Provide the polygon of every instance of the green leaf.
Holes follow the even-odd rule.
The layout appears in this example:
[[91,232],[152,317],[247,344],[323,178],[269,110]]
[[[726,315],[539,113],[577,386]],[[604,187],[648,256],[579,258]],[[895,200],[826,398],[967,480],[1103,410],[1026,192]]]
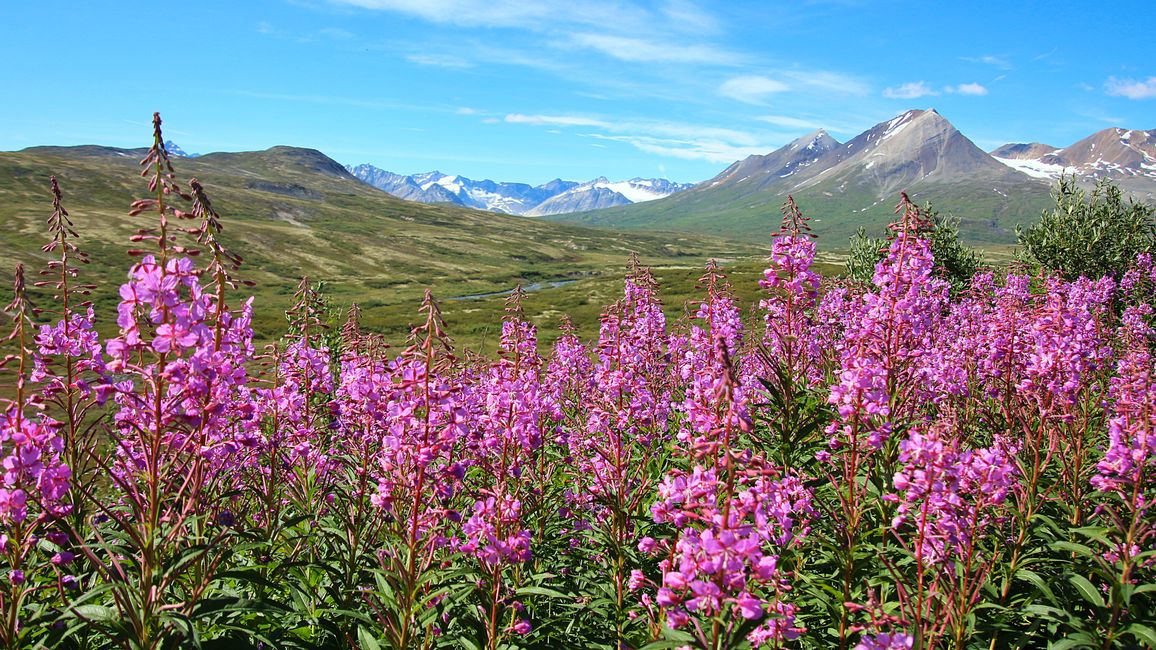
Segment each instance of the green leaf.
[[380,650],[380,645],[376,638],[363,626],[358,626],[357,631],[359,644],[362,650]]
[[1067,578],[1077,589],[1083,598],[1095,607],[1102,608],[1106,607],[1105,603],[1101,594],[1088,579],[1080,575],[1073,574]]
[[102,622],[111,622],[119,620],[119,616],[116,610],[109,607],[97,605],[81,605],[71,608],[71,612],[78,617],[91,621]]
[[517,592],[520,595],[539,595],[553,598],[566,599],[570,597],[565,594],[555,590],[543,587],[531,586],[525,586],[518,589]]
[[1049,602],[1056,603],[1056,598],[1053,592],[1045,580],[1036,573],[1025,569],[1021,569],[1016,572],[1015,577],[1028,582],[1034,586],[1046,597]]
[[1122,634],[1128,634],[1133,636],[1151,648],[1156,648],[1156,630],[1140,623],[1133,623],[1122,630]]
[[1084,545],[1066,541],[1056,541],[1051,543],[1051,547],[1056,550],[1072,552],[1082,556],[1092,558],[1096,556],[1095,552],[1089,547]]

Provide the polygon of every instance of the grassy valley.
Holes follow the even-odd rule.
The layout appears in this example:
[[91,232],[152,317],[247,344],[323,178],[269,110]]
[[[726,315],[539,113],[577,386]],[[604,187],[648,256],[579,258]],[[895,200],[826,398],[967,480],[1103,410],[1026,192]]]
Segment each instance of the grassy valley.
[[[762,237],[749,243],[688,233],[617,233],[454,207],[404,202],[357,181],[335,162],[317,151],[284,146],[260,152],[214,154],[174,161],[179,179],[199,178],[224,219],[226,244],[246,259],[241,276],[256,282],[258,336],[271,339],[284,327],[282,315],[301,276],[322,281],[335,308],[359,302],[366,327],[383,332],[400,344],[427,286],[441,302],[452,333],[466,345],[479,346],[490,337],[504,298],[500,295],[461,300],[457,298],[507,291],[517,284],[542,283],[542,290],[532,292],[527,307],[550,336],[563,312],[581,316],[585,328],[597,327],[595,316],[621,282],[622,273],[632,251],[670,277],[672,312],[683,287],[688,297],[702,264],[710,257],[751,260],[761,254],[778,222],[777,209],[771,207],[762,218]],[[94,259],[84,275],[101,286],[95,297],[101,312],[108,313],[131,260],[124,253],[135,230],[154,225],[151,216],[127,217],[129,203],[148,192],[136,166],[145,151],[95,147],[42,147],[0,154],[0,226],[6,232],[0,243],[0,262],[7,270],[22,261],[31,269],[42,269],[46,256],[38,251],[46,239],[44,221],[51,211],[48,178],[55,173],[81,237],[81,245]]]

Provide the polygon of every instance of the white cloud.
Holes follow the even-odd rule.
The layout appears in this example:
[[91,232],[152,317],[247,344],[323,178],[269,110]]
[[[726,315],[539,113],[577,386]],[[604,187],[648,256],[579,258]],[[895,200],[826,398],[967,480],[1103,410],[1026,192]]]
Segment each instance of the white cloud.
[[479,26],[527,26],[559,15],[551,2],[522,2],[515,0],[333,0],[339,3],[360,7],[365,9],[390,11],[412,15],[432,22]]
[[1009,70],[1013,68],[1012,64],[1006,59],[1002,57],[991,55],[984,55],[976,57],[960,57],[961,60],[974,63],[980,63],[992,66],[1004,70]]
[[[691,11],[657,12],[634,4],[607,0],[330,0],[336,3],[348,5],[370,10],[395,12],[412,16],[435,23],[472,27],[518,28],[539,32],[547,32],[570,26],[581,25],[602,29],[608,26],[623,33],[643,33],[654,27],[660,28],[681,27],[678,31],[687,32],[685,18]],[[683,21],[678,25],[671,25],[672,20]]]
[[899,99],[913,99],[928,96],[939,95],[932,88],[922,81],[905,83],[898,87],[888,87],[883,91],[883,95],[888,98]]
[[859,79],[843,74],[829,71],[817,70],[793,70],[782,73],[787,77],[806,86],[821,90],[843,94],[865,95],[870,92],[869,86]]
[[576,126],[610,128],[610,124],[604,121],[591,118],[576,116],[509,114],[507,114],[504,119],[506,123],[558,126]]
[[622,61],[644,63],[700,63],[716,65],[731,65],[739,61],[737,55],[706,45],[681,44],[648,40],[630,37],[593,33],[579,33],[572,36],[572,42],[582,47],[592,49]]
[[503,120],[508,123],[553,127],[589,127],[601,131],[596,133],[584,133],[583,136],[601,141],[609,141],[625,143],[647,153],[691,160],[703,160],[714,163],[728,163],[755,153],[764,153],[768,150],[755,135],[742,130],[673,122],[639,120],[610,122],[602,119],[579,116],[520,114],[507,114]]
[[756,120],[788,128],[797,129],[808,129],[815,130],[826,127],[818,123],[810,120],[787,116],[773,115],[764,115],[755,117]]
[[1156,76],[1152,76],[1145,81],[1138,81],[1131,79],[1119,79],[1111,76],[1105,83],[1105,89],[1108,95],[1125,97],[1134,100],[1147,99],[1156,97]]
[[726,81],[719,87],[719,94],[745,103],[760,104],[768,95],[789,90],[789,86],[781,81],[762,76],[750,75],[732,78]]
[[949,86],[945,88],[945,91],[949,93],[957,93],[962,95],[983,96],[988,94],[988,89],[979,83],[966,83],[953,86]]
[[763,147],[738,145],[708,138],[686,139],[661,138],[647,135],[620,135],[588,134],[592,138],[626,143],[642,151],[658,155],[689,160],[702,160],[714,163],[730,163],[753,154],[765,153],[767,149]]
[[470,107],[460,107],[455,110],[456,115],[463,115],[468,116],[473,115],[477,115],[483,112]]
[[405,56],[406,60],[412,63],[425,66],[431,66],[455,69],[465,69],[474,67],[474,64],[464,59],[452,55],[430,54],[417,54]]

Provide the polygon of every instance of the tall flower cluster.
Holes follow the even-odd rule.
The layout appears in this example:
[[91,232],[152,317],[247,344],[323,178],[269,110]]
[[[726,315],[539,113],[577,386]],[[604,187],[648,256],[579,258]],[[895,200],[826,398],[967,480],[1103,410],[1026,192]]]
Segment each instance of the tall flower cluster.
[[1037,403],[1045,415],[1061,415],[1074,404],[1080,391],[1086,384],[1090,374],[1111,358],[1111,349],[1100,327],[1114,293],[1115,282],[1106,276],[1097,282],[1082,278],[1070,283],[1057,278],[1049,278],[1045,300],[1028,325],[1029,346],[1023,377],[1017,386],[1018,390]]
[[43,517],[50,518],[67,514],[69,507],[64,497],[70,486],[71,470],[62,462],[63,440],[58,433],[60,423],[42,414],[29,415],[21,405],[12,404],[0,416],[0,464],[3,468],[3,485],[0,489],[0,524],[7,527],[23,524],[29,516],[31,507],[35,518]]
[[708,293],[694,315],[689,334],[674,360],[679,385],[685,386],[685,395],[678,408],[686,417],[681,421],[677,438],[693,456],[712,462],[721,449],[727,446],[725,438],[752,429],[745,396],[748,389],[735,380],[734,360],[738,359],[742,342],[743,326],[740,314],[725,278],[712,264],[700,280]]
[[651,454],[664,435],[670,407],[666,352],[667,345],[666,320],[657,297],[657,286],[649,271],[635,264],[625,284],[624,297],[608,309],[602,319],[592,386],[583,430],[574,432],[568,441],[583,480],[583,491],[594,500],[617,500],[623,504],[631,502],[637,497],[636,490],[645,479],[645,457]]
[[464,542],[460,550],[476,555],[483,564],[491,567],[503,563],[521,563],[530,559],[530,532],[522,523],[522,501],[533,484],[535,454],[543,444],[542,426],[544,417],[539,376],[541,360],[537,352],[536,327],[524,318],[521,308],[521,291],[516,291],[507,304],[507,318],[503,321],[500,348],[501,358],[488,366],[477,388],[481,395],[481,408],[470,445],[471,463],[480,470],[474,492],[477,496],[470,516],[463,527]]
[[908,393],[924,373],[930,335],[935,329],[947,300],[949,287],[946,282],[932,277],[934,264],[929,241],[918,236],[925,216],[905,196],[898,209],[903,212],[903,218],[892,226],[896,231],[884,260],[877,263],[873,279],[875,289],[850,302],[841,352],[841,364],[837,383],[831,387],[829,402],[836,407],[839,416],[828,428],[832,449],[859,448],[862,440],[866,451],[880,448],[890,434],[897,409],[913,408],[914,395]]
[[121,286],[118,310],[119,335],[106,343],[108,372],[131,376],[133,380],[114,382],[120,466],[128,485],[136,472],[149,469],[158,438],[166,453],[203,455],[219,467],[235,458],[238,417],[252,411],[252,407],[239,401],[248,376],[244,365],[251,357],[251,304],[247,304],[240,314],[225,311],[221,316],[223,340],[217,342],[211,315],[215,314],[213,296],[203,291],[197,269],[189,258],[176,256],[163,265],[153,256],[144,257],[134,268],[129,282]]
[[899,460],[903,465],[893,479],[900,501],[891,527],[908,542],[916,558],[927,565],[947,565],[952,572],[955,563],[975,560],[980,540],[998,521],[997,507],[1004,503],[1016,482],[1018,472],[1012,459],[1012,451],[1000,446],[980,449],[962,449],[958,439],[949,438],[941,427],[922,432],[914,429],[900,444]]
[[1156,374],[1150,346],[1142,342],[1133,346],[1117,363],[1117,374],[1111,381],[1110,394],[1112,401],[1111,416],[1108,423],[1108,446],[1091,480],[1095,489],[1115,494],[1123,503],[1128,520],[1124,528],[1132,538],[1126,552],[1136,553],[1142,540],[1156,536],[1156,519],[1152,518],[1153,505],[1156,500]]
[[[678,532],[673,541],[644,538],[640,543],[641,550],[663,558],[659,563],[661,578],[652,584],[639,572],[631,580],[636,589],[649,584],[656,589],[653,599],[644,593],[643,604],[656,606],[672,629],[690,629],[705,647],[730,647],[742,621],[765,621],[745,636],[757,646],[770,640],[794,639],[802,630],[794,625],[795,607],[784,598],[791,587],[779,567],[779,552],[805,538],[814,515],[811,492],[794,476],[778,477],[776,470],[748,454],[732,456],[731,462],[717,468],[695,467],[691,472],[669,475],[658,486],[659,501],[651,508],[656,523],[673,525]],[[710,636],[719,632],[713,621],[723,621],[722,636]]]
[[763,338],[772,362],[782,364],[793,377],[813,382],[818,380],[820,348],[813,311],[819,299],[820,275],[812,269],[816,250],[814,236],[810,231],[809,220],[798,208],[791,196],[783,207],[783,222],[778,232],[774,234],[769,264],[759,285],[772,293],[761,301],[760,306],[764,311],[765,330]]

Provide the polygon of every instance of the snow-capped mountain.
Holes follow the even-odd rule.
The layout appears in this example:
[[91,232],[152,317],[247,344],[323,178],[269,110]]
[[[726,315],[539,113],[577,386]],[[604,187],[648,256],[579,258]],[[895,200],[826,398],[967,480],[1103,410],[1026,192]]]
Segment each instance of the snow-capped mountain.
[[603,176],[598,179],[572,187],[546,200],[527,212],[527,216],[539,216],[591,210],[656,200],[690,188],[691,184],[675,183],[665,179],[648,179],[636,178],[624,181],[612,182]]
[[691,186],[662,179],[636,179],[614,182],[602,177],[586,183],[557,179],[541,185],[483,180],[477,181],[461,176],[434,171],[405,176],[389,172],[367,164],[346,167],[349,172],[364,182],[404,199],[427,203],[450,203],[485,210],[519,215],[536,216],[623,205],[662,198]]
[[764,233],[789,195],[794,197],[807,213],[814,215],[814,232],[845,242],[859,227],[880,228],[894,218],[894,207],[902,190],[918,203],[930,202],[961,218],[961,231],[975,241],[1005,242],[1014,238],[1014,225],[1025,215],[1037,216],[1048,201],[1049,184],[1005,166],[980,149],[934,109],[907,111],[880,123],[842,145],[824,131],[813,132],[765,155],[754,155],[735,163],[715,177],[679,194],[661,200],[563,217],[558,220],[600,226],[694,230],[734,237]]
[[704,187],[743,182],[758,189],[774,184],[803,171],[842,145],[824,130],[821,129],[797,139],[768,154],[762,155],[752,155],[743,160],[736,162],[707,183]]
[[166,140],[164,144],[165,148],[170,156],[181,158],[194,158],[200,156],[200,154],[194,153],[186,153],[181,147],[171,140]]
[[1037,143],[1003,145],[990,153],[997,161],[1036,178],[1054,180],[1062,174],[1075,175],[1079,181],[1089,185],[1102,178],[1106,178],[1135,193],[1151,195],[1156,192],[1156,130],[1148,131],[1107,128],[1066,147],[1059,148]]

